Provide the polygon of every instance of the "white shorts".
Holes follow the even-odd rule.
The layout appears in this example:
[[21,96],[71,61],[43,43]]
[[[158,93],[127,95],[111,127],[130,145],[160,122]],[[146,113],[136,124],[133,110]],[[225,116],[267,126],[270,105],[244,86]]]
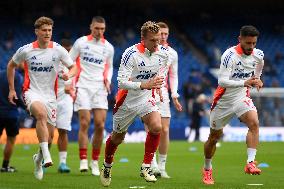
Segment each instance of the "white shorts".
[[113,131],[117,132],[118,133],[126,132],[128,128],[134,121],[137,116],[138,116],[141,118],[146,115],[152,112],[156,112],[155,111],[159,112],[159,110],[156,104],[152,102],[154,102],[154,98],[153,100],[151,103],[150,101],[149,101],[142,106],[138,106],[130,109],[125,106],[122,105],[113,116]]
[[228,124],[231,119],[236,115],[238,117],[239,117],[245,113],[252,110],[253,111],[257,111],[251,98],[247,97],[246,97],[241,100],[236,102],[231,106],[227,106],[227,108],[218,108],[218,106],[217,106],[211,111],[210,116],[210,127],[215,130],[219,130],[223,128],[226,124]]
[[107,98],[108,94],[106,89],[104,88],[97,89],[91,88],[77,88],[77,96],[74,105],[74,111],[82,110],[103,109],[108,109],[108,102]]
[[170,108],[170,104],[169,101],[167,102],[157,102],[157,105],[160,111],[161,117],[164,118],[170,118],[171,116]]
[[64,94],[58,98],[57,101],[57,113],[56,126],[58,129],[62,129],[66,130],[71,131],[71,123],[73,112],[73,100],[69,94]]
[[31,107],[34,102],[37,101],[41,102],[45,107],[47,112],[47,119],[48,123],[54,126],[56,125],[57,108],[57,104],[56,99],[48,98],[47,98],[42,95],[36,93],[29,90],[29,91],[24,92],[23,97],[25,104],[26,104],[29,111],[31,114]]

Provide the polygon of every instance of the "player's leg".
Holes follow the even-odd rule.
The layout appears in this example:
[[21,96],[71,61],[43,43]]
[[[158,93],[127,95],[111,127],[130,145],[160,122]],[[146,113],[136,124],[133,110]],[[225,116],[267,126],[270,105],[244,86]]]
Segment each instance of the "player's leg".
[[160,140],[159,149],[159,161],[158,165],[159,169],[161,172],[161,177],[166,178],[170,178],[167,173],[166,170],[166,166],[167,156],[169,145],[170,140],[169,138],[169,134],[170,118],[168,117],[163,117],[161,118],[162,128]]
[[105,157],[102,169],[100,175],[100,179],[103,186],[109,186],[111,182],[111,172],[113,161],[114,155],[117,149],[118,145],[120,145],[123,141],[125,137],[126,132],[118,133],[114,131],[113,131],[111,135],[108,138],[106,142],[105,151]]
[[[3,160],[2,165],[1,172],[14,172],[16,171],[15,167],[9,166],[9,164],[13,151],[16,138],[16,134],[17,136],[19,132],[19,127],[17,118],[13,119],[1,119],[0,124],[6,128],[6,136],[7,134],[6,144],[3,153]],[[0,137],[2,134],[2,129],[1,132]]]
[[210,115],[210,133],[208,138],[204,145],[204,159],[203,178],[203,183],[206,184],[211,185],[209,184],[214,184],[214,180],[212,174],[212,159],[215,153],[216,149],[216,145],[220,138],[222,137],[223,133],[223,128],[230,120],[233,116],[233,114],[229,114],[226,116],[220,119],[219,117],[218,110],[213,111],[215,112],[212,111]]
[[249,174],[255,174],[257,175],[261,173],[261,171],[260,169],[256,167],[255,156],[256,156],[257,148],[259,141],[259,122],[257,112],[253,110],[252,110],[250,111],[249,111],[240,116],[240,120],[247,125],[249,129],[247,135],[246,139],[247,149],[247,156],[248,156],[247,160],[247,164],[245,167],[245,172]]
[[36,101],[31,104],[31,108],[30,109],[33,116],[35,117],[36,121],[36,131],[37,135],[40,145],[40,153],[38,153],[38,160],[43,158],[44,162],[44,166],[47,167],[51,166],[53,164],[51,158],[48,145],[50,140],[51,139],[49,138],[53,136],[49,136],[49,130],[47,122],[47,111],[45,106],[42,102],[38,101]]
[[68,131],[71,131],[71,122],[73,114],[73,100],[70,96],[66,94],[56,101],[58,102],[57,109],[57,113],[56,126],[58,129],[58,134],[59,134],[58,138],[57,143],[59,154],[59,163],[58,172],[63,173],[68,173],[71,171],[66,162],[67,161],[68,135]]
[[102,169],[100,173],[100,180],[103,186],[109,186],[111,182],[111,170],[113,163],[113,159],[118,146],[119,145],[123,142],[126,133],[128,128],[133,122],[135,120],[136,114],[137,116],[136,111],[130,111],[120,107],[113,116],[113,129],[112,133],[108,138],[106,142],[105,149],[104,163]]
[[205,143],[204,146],[204,154],[205,158],[204,160],[203,177],[203,183],[206,184],[214,184],[214,180],[212,174],[212,157],[214,156],[216,149],[216,145],[219,139],[222,137],[223,133],[223,129],[217,130],[210,129],[210,133],[208,139]]
[[145,145],[145,149],[143,163],[141,167],[141,176],[148,182],[154,182],[157,180],[152,171],[150,168],[151,162],[156,151],[158,147],[160,139],[160,133],[162,128],[161,121],[161,117],[159,112],[157,111],[151,111],[150,113],[146,114],[142,117],[143,122],[148,126],[149,131],[146,138]]
[[247,164],[245,167],[245,172],[249,174],[257,174],[257,175],[261,173],[261,170],[256,167],[256,162],[254,162],[258,144],[259,142],[259,122],[256,108],[253,103],[252,99],[248,98],[250,97],[246,97],[240,101],[235,108],[236,113],[240,120],[247,125],[248,129],[249,128],[246,139],[247,147],[247,156],[248,154]]
[[94,109],[94,132],[92,144],[92,160],[90,164],[90,167],[92,171],[92,174],[96,176],[100,175],[99,166],[98,168],[98,163],[101,147],[104,135],[104,129],[107,111],[104,109]]
[[60,163],[58,168],[58,172],[63,173],[68,173],[70,172],[70,168],[68,167],[66,163],[67,155],[68,137],[68,132],[67,130],[58,128],[58,134],[59,134],[58,138],[57,143],[59,154],[59,163]]
[[85,172],[88,171],[87,149],[88,147],[88,131],[90,124],[91,117],[90,115],[90,111],[88,110],[83,109],[78,111],[79,117],[80,126],[78,136],[79,149],[80,165],[80,170],[81,172]]

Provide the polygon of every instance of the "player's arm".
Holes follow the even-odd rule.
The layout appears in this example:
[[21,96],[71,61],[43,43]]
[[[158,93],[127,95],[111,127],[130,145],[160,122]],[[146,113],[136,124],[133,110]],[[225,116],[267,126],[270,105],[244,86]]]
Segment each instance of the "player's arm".
[[61,59],[60,59],[62,64],[69,69],[69,72],[68,73],[64,73],[62,74],[62,78],[65,82],[66,81],[75,76],[76,75],[78,70],[76,65],[71,58],[71,56],[69,54],[67,50],[60,46],[59,49],[59,51]]
[[107,90],[109,94],[111,93],[111,89],[110,86],[113,73],[113,64],[114,50],[113,46],[110,46],[110,53],[106,61],[104,73],[103,76],[104,74],[104,83]]
[[263,86],[263,83],[260,78],[262,74],[263,66],[264,68],[264,63],[263,56],[264,56],[262,52],[262,57],[259,62],[256,66],[255,73],[255,75],[257,82],[255,85],[255,86],[259,92],[260,88],[264,87]]
[[67,77],[65,81],[66,81],[75,76],[76,75],[78,70],[76,64],[72,64],[72,65],[68,67],[69,71],[67,74]]
[[163,83],[163,77],[156,77],[146,82],[136,82],[131,80],[131,75],[134,67],[135,61],[133,56],[134,50],[131,55],[131,52],[126,50],[122,57],[120,66],[119,68],[117,80],[118,80],[118,87],[122,89],[133,90],[145,89],[160,88]]
[[178,111],[182,111],[182,106],[179,101],[178,99],[179,95],[177,91],[178,91],[178,57],[176,53],[175,56],[175,57],[170,67],[169,72],[169,79],[171,92],[171,96],[175,107]]
[[18,65],[24,61],[26,56],[26,52],[25,49],[30,46],[26,45],[18,49],[16,53],[13,55],[12,59],[8,62],[7,69],[7,77],[9,88],[9,94],[8,99],[11,104],[16,105],[15,100],[19,100],[18,99],[15,89],[15,83],[14,85],[15,79],[15,68],[19,66]]
[[8,99],[11,104],[16,105],[16,103],[17,102],[13,101],[18,99],[15,88],[14,84],[15,76],[15,69],[17,66],[17,65],[12,59],[8,62],[7,69],[7,78],[9,86],[9,94]]
[[80,43],[79,39],[77,39],[72,47],[69,52],[69,54],[71,58],[73,61],[74,62],[76,62],[76,60],[78,57],[79,55],[80,57]]
[[222,55],[221,59],[221,63],[219,73],[218,81],[218,85],[224,88],[231,88],[242,87],[246,87],[245,85],[245,81],[243,80],[233,80],[230,78],[232,72],[234,61],[232,57],[233,55],[231,51],[227,51]]
[[[121,89],[131,90],[136,90],[140,89],[141,82],[137,82],[131,81],[131,76],[133,69],[134,65],[134,61],[135,61],[132,55],[133,54],[129,55],[128,51],[126,50],[122,56],[120,66],[118,72],[118,78],[117,76],[118,83],[118,87]],[[134,51],[133,53],[135,53]]]
[[171,97],[174,98],[178,98],[179,96],[178,91],[177,93],[178,89],[178,57],[176,53],[174,60],[173,59],[171,66],[170,64],[169,73],[169,80],[171,92]]

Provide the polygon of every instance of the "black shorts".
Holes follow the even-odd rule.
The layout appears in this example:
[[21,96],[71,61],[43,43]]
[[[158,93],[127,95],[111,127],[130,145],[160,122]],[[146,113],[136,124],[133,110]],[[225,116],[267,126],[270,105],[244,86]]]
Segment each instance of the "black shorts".
[[1,136],[4,129],[5,128],[7,136],[12,137],[14,137],[19,134],[19,127],[18,118],[0,118],[0,136]]

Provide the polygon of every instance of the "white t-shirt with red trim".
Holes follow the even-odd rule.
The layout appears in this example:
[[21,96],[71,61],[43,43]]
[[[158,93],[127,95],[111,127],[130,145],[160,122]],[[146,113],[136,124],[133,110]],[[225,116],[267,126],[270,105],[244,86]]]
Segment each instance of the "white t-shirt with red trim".
[[[162,93],[164,101],[165,102],[169,102],[169,96],[168,89],[169,87],[170,86],[171,96],[174,97],[179,97],[178,90],[178,56],[177,52],[171,47],[167,45],[169,44],[166,44],[161,47],[168,51],[169,55],[169,60],[168,65],[170,65],[165,68],[168,68],[164,71],[167,73],[166,77],[165,82],[162,89]],[[159,102],[160,100],[159,96],[157,94],[156,96],[156,101]],[[168,85],[168,80],[170,85]]]
[[264,64],[264,55],[263,51],[255,48],[251,55],[245,55],[239,43],[238,45],[230,48],[226,50],[223,54],[221,58],[221,63],[218,78],[218,87],[215,92],[213,102],[211,108],[212,110],[215,106],[219,106],[223,108],[229,108],[234,102],[238,102],[241,99],[249,95],[249,88],[244,87],[244,82],[250,78],[254,75],[259,78],[261,75]]
[[18,49],[11,59],[17,64],[24,62],[24,67],[25,75],[24,79],[23,92],[30,90],[36,93],[41,95],[45,98],[49,98],[56,99],[57,83],[56,81],[59,68],[59,64],[63,63],[67,68],[74,64],[67,51],[62,46],[55,42],[50,42],[47,48],[43,49],[39,48],[38,42],[36,41],[26,45]]
[[77,39],[69,53],[74,61],[78,61],[77,63],[80,67],[80,73],[77,82],[76,86],[84,88],[100,88],[104,87],[104,80],[107,79],[111,83],[113,72],[113,64],[114,48],[107,40],[103,38],[99,40],[95,39],[92,35],[87,35],[89,36],[84,36],[78,39]]
[[117,76],[119,90],[116,99],[115,111],[117,109],[123,104],[128,108],[136,107],[144,104],[155,95],[155,91],[146,89],[142,90],[140,88],[141,82],[145,82],[158,75],[156,74],[166,76],[169,65],[169,54],[168,50],[163,47],[159,45],[156,51],[152,53],[147,49],[146,49],[142,43],[140,43],[130,47],[126,49],[122,56],[121,62],[118,73],[118,78]]

